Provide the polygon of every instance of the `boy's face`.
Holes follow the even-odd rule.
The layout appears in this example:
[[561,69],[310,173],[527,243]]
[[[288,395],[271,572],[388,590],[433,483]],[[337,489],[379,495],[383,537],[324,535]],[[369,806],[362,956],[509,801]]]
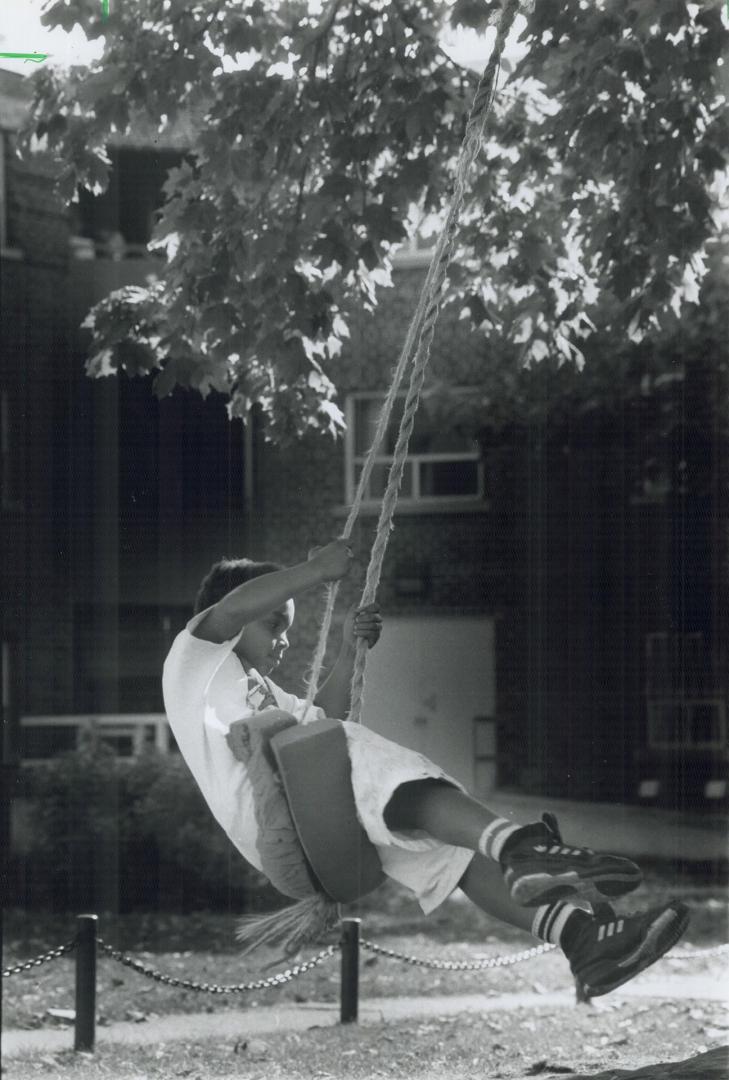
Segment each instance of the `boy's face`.
[[246,626],[234,650],[239,659],[247,666],[255,668],[262,676],[267,676],[278,666],[289,644],[287,634],[293,622],[295,610],[293,600],[288,600],[285,604],[257,620],[250,623]]

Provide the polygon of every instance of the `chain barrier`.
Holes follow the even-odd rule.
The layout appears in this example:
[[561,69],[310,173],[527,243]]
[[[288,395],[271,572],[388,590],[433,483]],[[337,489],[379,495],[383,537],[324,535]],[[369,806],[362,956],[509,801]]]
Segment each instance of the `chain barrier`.
[[729,951],[729,944],[724,944],[699,950],[683,952],[669,951],[664,958],[682,960],[708,957],[722,955]]
[[[311,958],[283,971],[263,979],[240,984],[223,986],[186,980],[166,975],[115,949],[98,937],[97,944],[101,952],[113,960],[161,983],[193,991],[226,994],[266,989],[285,984],[314,968],[333,956],[338,946],[332,944]],[[472,961],[463,961],[414,956],[380,946],[367,939],[360,939],[360,946],[365,951],[402,961],[410,965],[449,971],[475,971],[515,965],[554,950],[556,946],[546,943],[520,952]],[[73,951],[76,945],[75,937],[65,944],[27,961],[2,970],[2,978],[29,971]],[[670,951],[662,959],[685,960],[707,958],[726,954],[729,950],[729,943],[694,951]]]
[[[411,965],[441,970],[462,971],[474,971],[514,965],[554,950],[557,946],[547,943],[516,953],[473,961],[440,960],[433,958],[414,956],[379,946],[367,939],[360,939],[360,946],[364,950],[402,961]],[[661,959],[687,960],[722,955],[729,951],[729,943],[701,950],[683,952],[669,951]]]
[[97,943],[101,951],[113,960],[133,969],[140,974],[166,985],[180,987],[186,990],[219,994],[230,994],[256,990],[261,990],[285,984],[319,965],[332,956],[338,947],[332,944],[310,959],[264,979],[233,985],[222,985],[195,982],[166,975],[155,969],[144,965],[139,961],[116,950],[98,937]]
[[399,952],[379,946],[367,939],[360,939],[360,946],[365,950],[399,960],[412,965],[442,970],[459,971],[473,971],[512,965],[516,964],[553,950],[557,947],[547,943],[516,953],[473,961],[440,960],[433,958],[423,958]]
[[2,978],[4,978],[27,971],[40,966],[52,960],[56,959],[73,950],[76,945],[76,938],[73,938],[64,945],[40,955],[30,960],[2,970]]

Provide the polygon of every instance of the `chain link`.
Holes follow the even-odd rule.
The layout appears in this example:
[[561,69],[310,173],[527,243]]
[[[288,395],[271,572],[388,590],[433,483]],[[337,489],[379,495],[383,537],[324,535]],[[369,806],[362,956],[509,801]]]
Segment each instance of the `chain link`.
[[424,958],[406,954],[381,947],[366,939],[361,939],[360,944],[362,948],[368,951],[395,959],[401,960],[412,965],[451,971],[474,971],[517,964],[553,950],[557,946],[547,943],[516,953],[474,961],[439,960],[434,958]]
[[158,982],[192,991],[219,994],[229,994],[255,990],[261,990],[285,984],[317,966],[332,956],[337,949],[338,945],[330,945],[310,959],[264,979],[233,985],[222,985],[195,982],[166,975],[153,968],[149,967],[113,948],[98,937],[97,943],[101,951],[112,959]]
[[722,955],[729,950],[729,944],[724,944],[700,950],[681,952],[671,951],[666,954],[664,958],[682,960],[708,957]]
[[76,937],[66,944],[48,952],[40,955],[35,958],[2,971],[2,977],[4,978],[27,971],[40,966],[52,960],[56,959],[73,950],[77,943]]

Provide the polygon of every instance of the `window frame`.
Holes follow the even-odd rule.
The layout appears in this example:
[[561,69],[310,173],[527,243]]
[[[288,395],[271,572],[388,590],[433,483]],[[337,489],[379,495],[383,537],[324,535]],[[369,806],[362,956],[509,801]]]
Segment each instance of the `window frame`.
[[[476,506],[485,508],[485,471],[483,457],[476,445],[472,452],[465,451],[428,453],[408,453],[406,461],[411,466],[412,494],[406,495],[401,493],[398,500],[398,507],[426,509],[445,512],[462,507]],[[476,462],[477,491],[465,494],[421,495],[420,490],[420,464],[466,461]],[[355,408],[358,401],[366,400],[384,402],[387,395],[385,390],[353,391],[345,397],[345,497],[347,505],[352,505],[357,487],[356,468],[364,463],[367,455],[355,454]],[[376,465],[392,466],[393,455],[379,453],[375,458]],[[366,496],[361,504],[365,508],[380,507],[381,497]],[[405,398],[405,392],[399,392],[397,397]],[[463,388],[457,392],[467,393],[469,389]]]

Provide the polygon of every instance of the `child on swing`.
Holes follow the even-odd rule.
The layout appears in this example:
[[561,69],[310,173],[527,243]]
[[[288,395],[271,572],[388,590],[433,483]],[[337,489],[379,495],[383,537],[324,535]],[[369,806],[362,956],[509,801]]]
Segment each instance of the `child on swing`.
[[[631,915],[617,915],[606,899],[626,894],[641,882],[640,868],[627,859],[564,845],[551,816],[522,827],[489,811],[433,762],[358,725],[343,720],[352,770],[352,781],[358,818],[377,850],[385,874],[412,890],[427,915],[458,887],[483,911],[563,949],[574,975],[590,998],[617,988],[661,957],[680,937],[688,924],[688,908],[678,901]],[[232,724],[262,710],[277,709],[301,722],[323,716],[346,717],[357,638],[364,638],[371,648],[380,638],[382,622],[376,605],[347,613],[340,654],[305,718],[305,701],[285,692],[267,678],[284,657],[294,616],[294,597],[321,584],[342,579],[351,569],[353,553],[342,538],[312,552],[306,561],[290,567],[241,559],[216,563],[202,582],[195,604],[196,614],[176,638],[164,665],[163,686],[167,715],[180,750],[218,822],[249,863],[262,870],[256,842],[258,830],[252,788],[245,764],[233,754],[228,736]]]

